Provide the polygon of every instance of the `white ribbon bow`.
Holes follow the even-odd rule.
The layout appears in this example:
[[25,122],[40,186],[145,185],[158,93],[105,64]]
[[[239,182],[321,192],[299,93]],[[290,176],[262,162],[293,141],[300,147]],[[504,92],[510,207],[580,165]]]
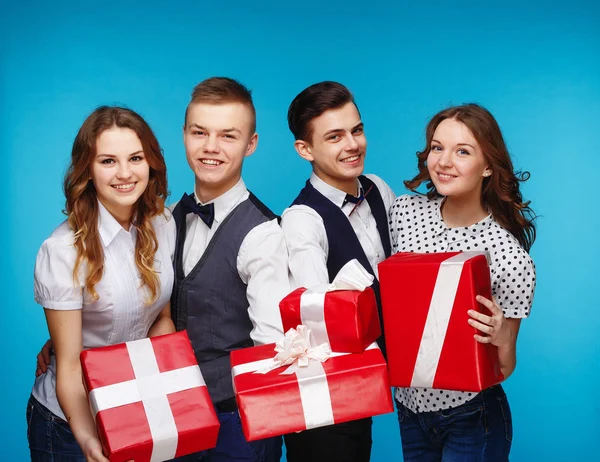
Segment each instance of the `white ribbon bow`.
[[280,367],[290,365],[280,375],[290,375],[296,373],[298,369],[308,367],[311,360],[317,361],[321,363],[326,361],[331,355],[331,349],[327,343],[323,343],[319,345],[315,346],[311,336],[311,332],[305,325],[298,325],[296,329],[289,329],[283,338],[276,343],[275,350],[277,353],[273,360],[273,364],[256,372],[261,373],[265,373]]
[[352,259],[342,267],[334,279],[332,283],[327,286],[327,291],[344,290],[352,290],[363,291],[372,285],[374,278],[358,261],[357,259]]
[[[312,347],[311,331],[305,325],[300,325],[295,329],[290,329],[276,345],[277,355],[273,358],[259,360],[248,363],[238,364],[232,368],[232,374],[235,390],[235,377],[242,374],[251,373],[264,374],[272,370],[283,366],[290,365],[287,369],[279,374],[286,375],[296,374],[297,378],[305,425],[306,429],[335,424],[327,376],[322,364],[331,357],[345,356],[350,353],[332,353],[327,343]],[[375,341],[367,350],[378,349]]]

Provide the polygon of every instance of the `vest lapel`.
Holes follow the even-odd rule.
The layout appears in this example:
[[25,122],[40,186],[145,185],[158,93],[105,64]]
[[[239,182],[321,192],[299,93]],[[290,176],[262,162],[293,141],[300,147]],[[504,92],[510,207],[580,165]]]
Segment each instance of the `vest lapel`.
[[391,246],[388,222],[388,212],[385,207],[381,194],[374,182],[362,174],[359,179],[363,189],[365,191],[372,187],[371,192],[367,195],[366,199],[368,203],[376,222],[377,227],[381,240],[386,258],[391,255]]

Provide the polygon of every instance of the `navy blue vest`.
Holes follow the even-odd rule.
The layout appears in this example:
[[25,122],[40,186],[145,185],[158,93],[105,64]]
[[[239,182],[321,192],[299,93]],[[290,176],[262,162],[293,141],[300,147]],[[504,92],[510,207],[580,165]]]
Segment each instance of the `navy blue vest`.
[[180,206],[176,206],[173,212],[177,229],[175,257],[175,283],[171,301],[171,314],[177,330],[187,329],[192,345],[210,395],[214,403],[219,403],[234,397],[229,356],[232,350],[254,346],[250,334],[253,327],[248,314],[247,285],[240,279],[237,267],[237,260],[240,247],[245,237],[253,228],[277,217],[250,192],[250,197],[234,208],[221,224],[211,239],[200,260],[188,275],[184,277],[183,262],[183,250],[186,233],[186,221]]
[[[329,250],[327,261],[327,266],[330,283],[341,269],[348,261],[356,258],[366,270],[375,277],[372,287],[376,296],[380,318],[380,322],[383,322],[380,297],[379,283],[363,249],[347,217],[340,208],[322,194],[307,180],[306,185],[295,200],[292,205],[305,205],[315,210],[323,220],[328,240]],[[360,176],[359,180],[364,192],[372,188],[366,198],[376,223],[386,257],[391,255],[391,247],[388,226],[388,214],[380,193],[376,185],[365,176]],[[385,355],[385,342],[382,334],[378,342]]]

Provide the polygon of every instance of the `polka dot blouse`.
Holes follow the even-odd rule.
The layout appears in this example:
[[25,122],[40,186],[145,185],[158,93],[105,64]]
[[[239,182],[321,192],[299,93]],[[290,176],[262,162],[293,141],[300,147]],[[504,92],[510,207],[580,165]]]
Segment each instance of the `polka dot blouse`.
[[[440,210],[443,199],[439,198],[431,200],[425,196],[415,195],[404,195],[397,198],[390,210],[389,222],[392,239],[392,253],[401,252],[414,252],[423,253],[485,250],[489,252],[491,259],[490,269],[491,273],[492,293],[506,318],[522,318],[529,317],[535,285],[535,267],[529,255],[512,235],[495,221],[491,215],[470,227],[448,228],[443,221]],[[461,405],[474,397],[477,393],[419,388],[397,388],[396,399],[414,412],[423,412],[447,409]]]

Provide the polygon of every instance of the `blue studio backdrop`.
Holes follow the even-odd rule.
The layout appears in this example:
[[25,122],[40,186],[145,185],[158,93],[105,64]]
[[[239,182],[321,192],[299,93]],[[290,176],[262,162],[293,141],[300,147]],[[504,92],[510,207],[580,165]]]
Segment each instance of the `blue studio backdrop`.
[[[181,132],[185,108],[193,85],[210,76],[234,76],[253,89],[258,116],[259,148],[244,164],[244,179],[251,190],[279,214],[291,202],[309,174],[309,165],[296,155],[286,121],[287,107],[295,95],[307,85],[323,80],[338,80],[353,90],[365,123],[368,142],[367,171],[382,176],[398,194],[405,193],[402,182],[416,173],[415,152],[424,146],[424,126],[431,115],[450,104],[477,102],[492,110],[502,128],[516,167],[532,172],[522,191],[538,215],[538,238],[531,253],[537,265],[538,283],[531,317],[523,322],[518,344],[518,368],[505,384],[513,412],[515,432],[512,461],[595,460],[600,457],[598,382],[600,378],[600,315],[593,287],[597,283],[598,241],[594,236],[600,226],[595,192],[600,112],[600,8],[598,2],[447,2],[439,0],[416,2],[320,2],[312,0],[297,2],[122,2],[21,2],[2,0],[0,18],[0,132],[2,224],[1,234],[2,354],[1,409],[2,461],[27,461],[25,407],[33,381],[36,354],[48,335],[42,308],[33,302],[33,266],[39,245],[64,218],[61,183],[76,132],[88,113],[101,104],[124,104],[141,113],[153,127],[163,147],[168,167],[171,202],[193,188],[193,177],[186,163]],[[375,418],[373,461],[401,460],[398,425],[394,414]]]

